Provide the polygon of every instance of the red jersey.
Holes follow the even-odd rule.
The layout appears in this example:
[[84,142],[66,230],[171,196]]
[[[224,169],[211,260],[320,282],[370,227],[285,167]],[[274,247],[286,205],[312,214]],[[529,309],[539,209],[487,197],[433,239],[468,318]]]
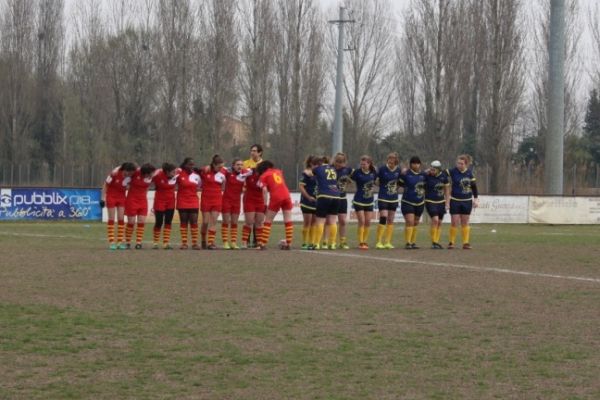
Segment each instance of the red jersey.
[[269,193],[271,199],[275,200],[279,200],[289,198],[290,196],[289,190],[287,186],[283,177],[283,172],[278,169],[269,169],[260,176],[259,183],[260,187],[266,187]]
[[239,172],[231,171],[227,171],[226,176],[226,182],[225,189],[223,194],[223,198],[232,201],[239,201],[243,192],[244,186],[246,179],[252,172],[250,169],[243,169]]
[[144,178],[141,173],[141,170],[138,168],[133,174],[129,183],[129,189],[127,193],[127,199],[130,201],[143,202],[147,202],[147,193],[151,183],[152,183],[152,177],[148,177]]
[[206,198],[220,198],[222,195],[222,187],[224,182],[225,182],[227,170],[223,168],[215,173],[210,166],[206,166],[201,170],[202,188],[202,196]]
[[175,187],[177,183],[177,177],[181,170],[177,169],[176,175],[172,178],[167,175],[161,168],[155,174],[152,179],[156,190],[155,197],[168,198],[175,198]]
[[199,200],[197,192],[201,182],[200,175],[193,171],[189,172],[182,170],[177,177],[177,183],[178,187],[177,196],[177,209],[199,209]]
[[258,186],[259,181],[259,177],[253,169],[253,173],[246,178],[246,189],[244,197],[244,201],[255,202],[264,202],[264,196],[263,198],[262,188]]
[[111,173],[106,179],[107,189],[106,194],[107,198],[125,198],[128,185],[130,181],[130,177],[125,177],[123,173],[119,168],[115,168]]

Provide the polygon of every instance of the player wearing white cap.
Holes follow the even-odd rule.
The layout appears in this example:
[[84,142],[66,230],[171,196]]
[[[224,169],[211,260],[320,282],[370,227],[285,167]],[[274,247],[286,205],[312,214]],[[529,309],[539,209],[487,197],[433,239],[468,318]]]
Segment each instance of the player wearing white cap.
[[427,172],[426,181],[426,186],[425,203],[427,212],[431,219],[431,224],[430,233],[432,244],[432,249],[444,249],[440,243],[442,221],[446,212],[445,204],[449,198],[450,194],[449,178],[446,172],[442,170],[442,166],[441,162],[436,160],[430,164],[430,168]]

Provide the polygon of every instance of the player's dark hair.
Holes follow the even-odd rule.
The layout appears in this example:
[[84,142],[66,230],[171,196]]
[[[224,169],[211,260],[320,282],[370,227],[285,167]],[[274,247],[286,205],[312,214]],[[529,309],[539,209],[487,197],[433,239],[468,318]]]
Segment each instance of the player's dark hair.
[[259,176],[261,175],[269,169],[275,168],[274,167],[274,163],[268,160],[264,160],[256,166],[256,171]]
[[120,171],[133,172],[137,169],[136,164],[132,162],[124,162],[120,167],[119,169]]
[[312,168],[312,165],[315,164],[315,159],[316,157],[312,155],[309,155],[305,160],[305,168],[308,169]]
[[251,146],[250,149],[251,150],[255,148],[256,148],[257,152],[261,155],[263,154],[263,147],[259,144],[255,144]]
[[171,163],[166,162],[162,164],[162,169],[165,173],[169,173],[174,170],[176,169],[176,167],[175,165]]
[[361,155],[360,161],[363,162],[363,161],[368,162],[369,165],[368,168],[370,172],[376,172],[376,169],[373,163],[373,161],[371,157],[367,155],[363,155],[362,157]]
[[180,168],[185,169],[187,164],[191,162],[193,162],[193,158],[189,157],[186,157],[183,161],[180,166]]
[[216,165],[220,164],[224,164],[224,160],[223,159],[220,155],[216,154],[212,158],[210,166],[213,171],[215,171],[215,169]]
[[421,161],[419,157],[417,156],[412,156],[410,159],[409,164],[421,164]]
[[144,163],[140,168],[141,175],[144,176],[154,173],[156,169],[153,165],[149,163]]
[[323,164],[329,164],[330,160],[328,156],[323,156],[322,159],[323,160]]

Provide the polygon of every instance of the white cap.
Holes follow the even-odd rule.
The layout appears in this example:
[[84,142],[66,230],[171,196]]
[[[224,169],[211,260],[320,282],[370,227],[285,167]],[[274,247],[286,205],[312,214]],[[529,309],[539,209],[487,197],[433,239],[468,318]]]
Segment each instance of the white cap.
[[432,162],[431,163],[431,167],[434,168],[441,168],[442,166],[441,162],[437,160],[436,160]]

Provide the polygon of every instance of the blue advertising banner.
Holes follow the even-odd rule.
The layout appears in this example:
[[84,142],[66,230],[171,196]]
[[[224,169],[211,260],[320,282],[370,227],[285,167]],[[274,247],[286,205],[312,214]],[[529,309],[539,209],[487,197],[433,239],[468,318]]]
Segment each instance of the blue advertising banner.
[[51,188],[0,188],[0,220],[75,220],[100,221],[102,217],[102,211],[99,205],[101,194],[101,189],[73,189]]

